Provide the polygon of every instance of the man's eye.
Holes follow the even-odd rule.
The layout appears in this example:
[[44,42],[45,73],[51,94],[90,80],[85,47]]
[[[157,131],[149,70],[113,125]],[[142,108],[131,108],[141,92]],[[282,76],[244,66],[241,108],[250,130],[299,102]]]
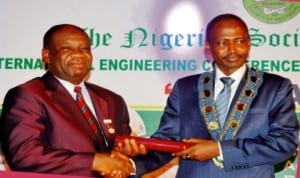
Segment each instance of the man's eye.
[[238,44],[242,44],[246,41],[242,39],[238,39],[238,41],[237,39],[235,43]]
[[247,43],[249,41],[246,39],[239,39],[234,42],[237,44],[242,44],[242,45]]
[[86,51],[90,51],[92,49],[89,47],[84,47],[82,48],[81,49],[81,50]]
[[227,43],[229,42],[225,41],[222,40],[215,43],[219,46],[227,46],[229,44]]

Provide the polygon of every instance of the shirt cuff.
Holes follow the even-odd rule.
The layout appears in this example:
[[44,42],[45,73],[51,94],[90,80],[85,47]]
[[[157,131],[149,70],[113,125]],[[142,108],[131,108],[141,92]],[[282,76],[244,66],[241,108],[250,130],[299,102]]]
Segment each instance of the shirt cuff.
[[131,176],[136,175],[136,165],[134,161],[132,160],[134,159],[129,158],[130,161],[133,166],[134,170],[134,172],[130,173]]
[[222,161],[224,161],[223,157],[222,150],[220,142],[218,142],[217,141],[219,150],[219,154],[218,158]]

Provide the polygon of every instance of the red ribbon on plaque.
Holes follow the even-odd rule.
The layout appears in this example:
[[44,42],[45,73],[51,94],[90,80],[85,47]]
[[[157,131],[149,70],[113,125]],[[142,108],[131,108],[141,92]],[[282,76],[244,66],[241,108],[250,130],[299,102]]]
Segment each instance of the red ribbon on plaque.
[[174,153],[181,151],[193,145],[192,143],[189,143],[177,141],[167,140],[163,140],[152,138],[146,138],[131,136],[126,136],[116,135],[115,138],[115,144],[119,143],[120,142],[124,142],[125,139],[134,139],[138,145],[141,144],[142,144],[148,149],[146,150],[158,151]]

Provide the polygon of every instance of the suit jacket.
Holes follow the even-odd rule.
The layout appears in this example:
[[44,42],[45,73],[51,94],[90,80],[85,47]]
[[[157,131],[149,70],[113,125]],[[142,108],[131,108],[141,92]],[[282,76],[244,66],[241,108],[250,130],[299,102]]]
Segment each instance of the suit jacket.
[[[4,100],[0,126],[2,147],[9,164],[13,170],[35,172],[84,176],[99,176],[90,170],[95,152],[106,152],[110,150],[114,141],[114,135],[108,132],[109,127],[114,127],[116,134],[129,135],[131,131],[129,125],[129,118],[126,105],[122,97],[108,90],[89,83],[85,83],[92,100],[99,121],[110,144],[110,148],[106,148],[103,142],[103,136],[98,136],[94,134],[72,97],[58,80],[48,72],[44,76],[36,78],[23,84],[9,90]],[[112,123],[109,125],[103,123],[103,119],[111,119]]]
[[[292,85],[289,80],[273,74],[264,73],[263,78],[263,82],[247,113],[243,122],[234,139],[219,140],[222,150],[224,161],[224,169],[220,168],[214,165],[212,160],[203,161],[193,160],[180,160],[179,167],[177,174],[178,178],[274,178],[274,165],[283,161],[296,151],[298,140],[298,123],[295,112],[295,106],[292,91]],[[213,139],[207,128],[203,114],[199,108],[199,96],[203,92],[199,92],[198,83],[200,75],[194,75],[180,79],[176,82],[170,95],[158,129],[152,136],[155,138],[180,141],[185,138],[192,138]],[[173,157],[169,154],[152,152],[146,162],[146,169],[149,171],[157,168],[170,160]],[[238,90],[238,94],[246,81],[245,76],[240,83]],[[235,95],[232,103],[236,102],[237,98]]]

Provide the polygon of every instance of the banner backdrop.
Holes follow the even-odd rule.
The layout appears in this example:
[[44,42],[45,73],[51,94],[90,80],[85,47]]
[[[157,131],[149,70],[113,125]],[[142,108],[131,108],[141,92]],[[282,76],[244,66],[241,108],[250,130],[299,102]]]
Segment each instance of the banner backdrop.
[[[233,0],[229,1],[219,0],[163,0],[129,0],[125,1],[109,0],[54,0],[50,1],[42,0],[0,0],[0,24],[1,28],[0,39],[0,102],[1,104],[8,89],[44,73],[41,57],[42,39],[44,34],[51,26],[62,23],[71,23],[82,27],[90,37],[94,56],[93,67],[89,81],[93,82],[110,89],[122,95],[126,101],[130,110],[133,129],[141,136],[150,136],[157,127],[168,96],[175,81],[180,77],[211,70],[211,63],[205,56],[203,52],[205,29],[207,22],[217,15],[223,13],[233,13],[239,15],[247,22],[252,40],[252,47],[249,61],[249,65],[267,72],[277,73],[290,79],[294,85],[294,94],[296,102],[298,119],[300,116],[300,79],[299,75],[300,69],[299,51],[300,47],[300,18],[298,14],[300,10],[300,1],[284,0]],[[295,177],[296,163],[296,152],[292,158],[281,164],[276,166],[276,178],[290,178]],[[0,164],[0,168],[4,171],[5,167]]]

